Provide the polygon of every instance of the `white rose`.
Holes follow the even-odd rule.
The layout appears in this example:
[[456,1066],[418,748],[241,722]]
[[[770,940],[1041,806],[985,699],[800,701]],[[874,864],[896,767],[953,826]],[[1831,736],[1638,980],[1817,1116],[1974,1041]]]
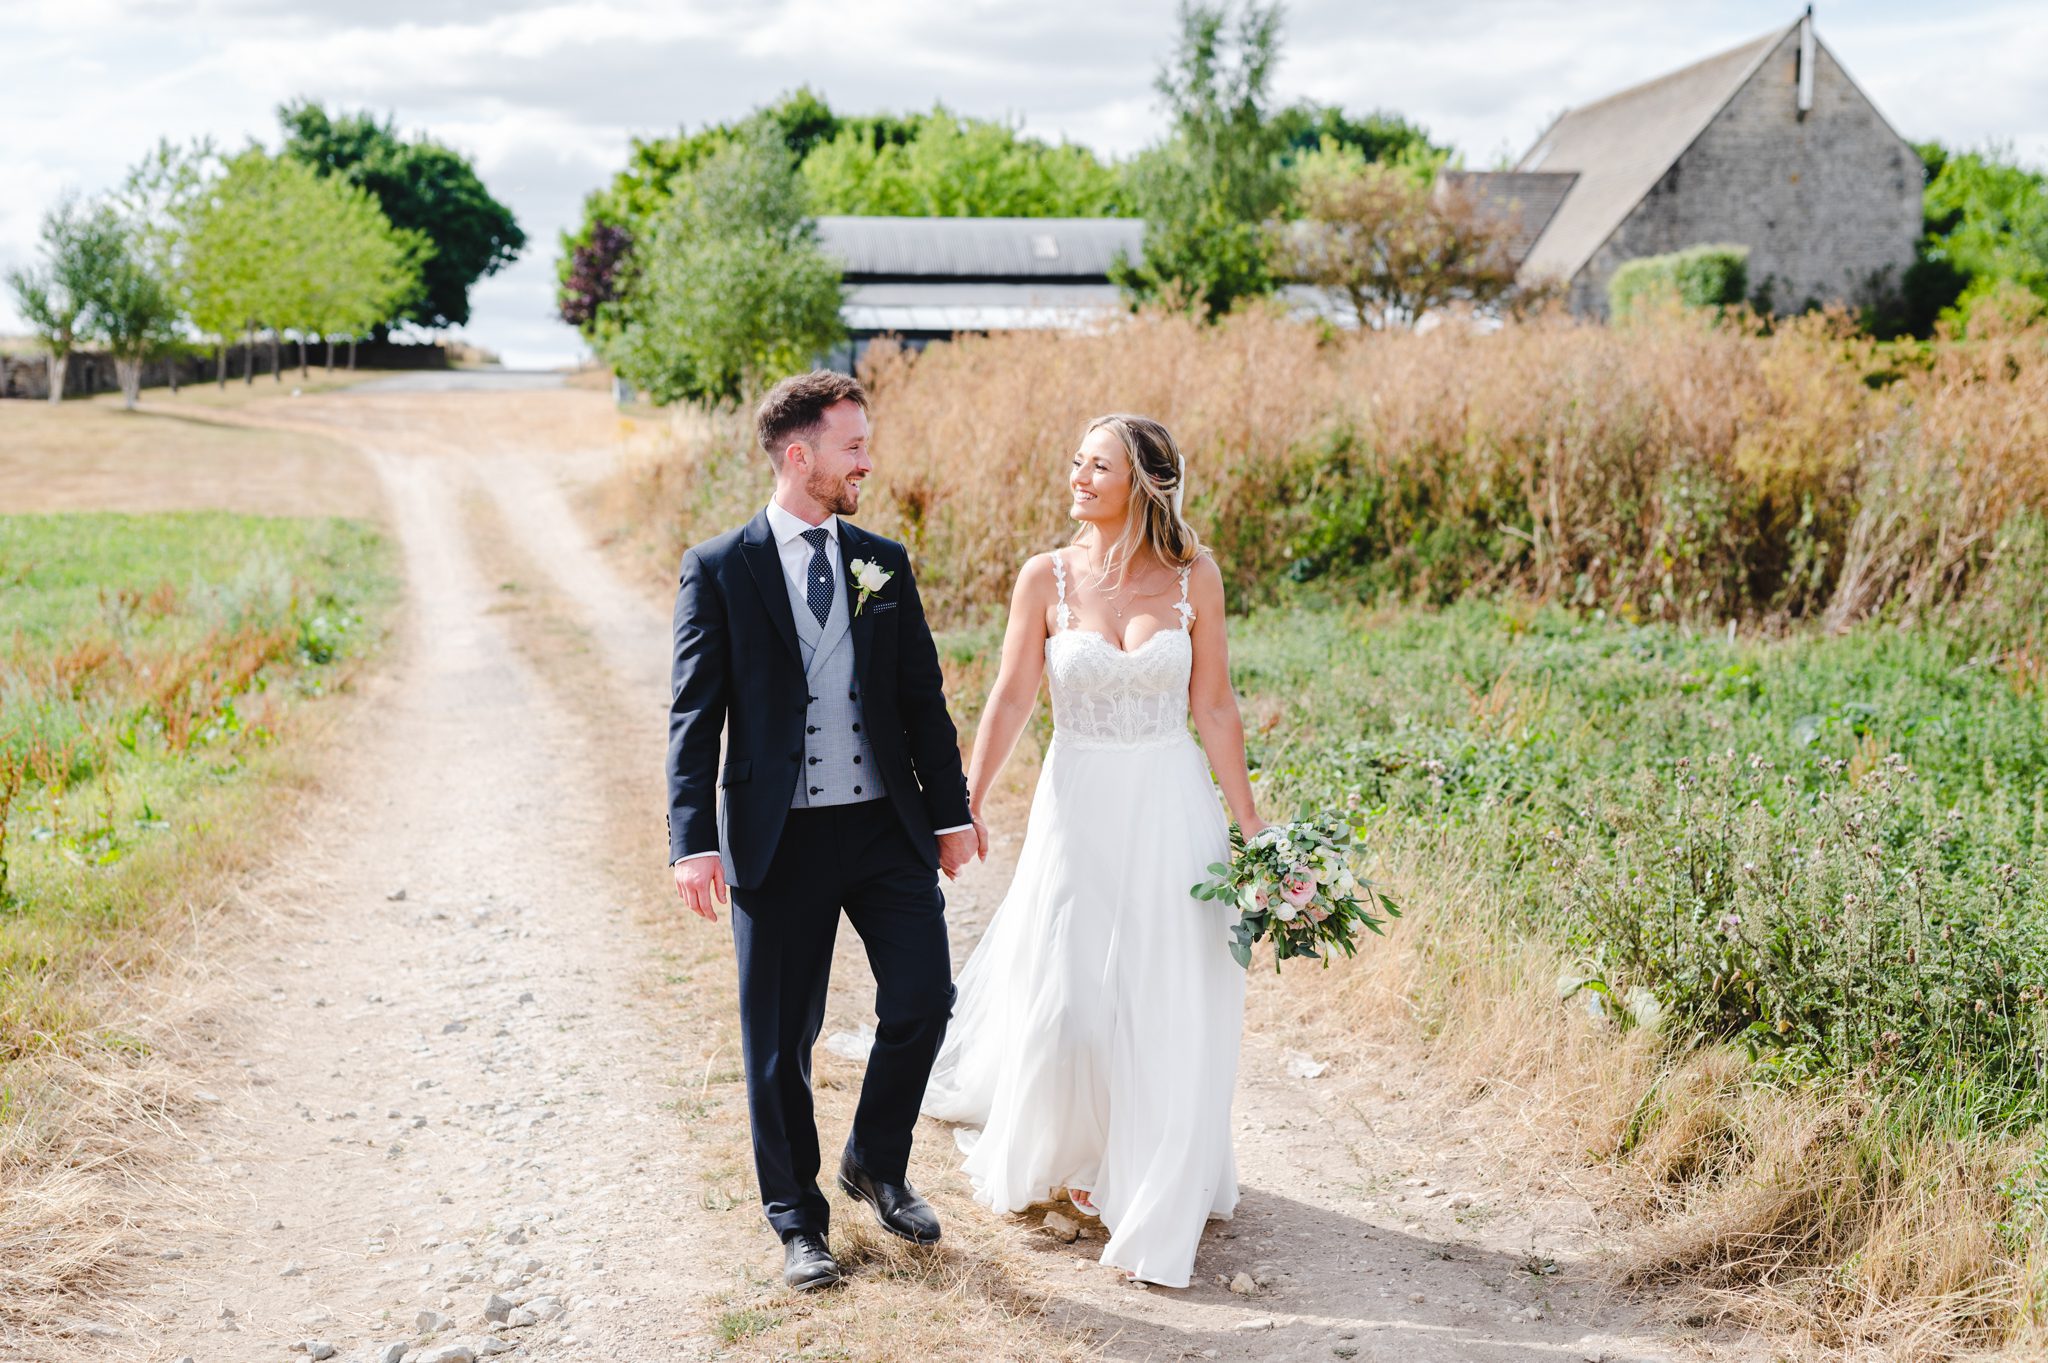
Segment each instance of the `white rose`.
[[850,565],[857,584],[863,590],[870,593],[880,591],[891,575],[876,563],[855,559]]
[[1283,897],[1275,896],[1271,902],[1271,908],[1274,915],[1283,922],[1292,922],[1302,911]]

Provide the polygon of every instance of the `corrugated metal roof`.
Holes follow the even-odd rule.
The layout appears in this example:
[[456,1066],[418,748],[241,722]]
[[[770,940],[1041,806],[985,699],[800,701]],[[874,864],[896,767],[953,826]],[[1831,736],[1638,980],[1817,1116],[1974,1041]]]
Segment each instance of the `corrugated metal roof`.
[[1136,219],[909,217],[822,216],[817,220],[821,246],[837,260],[850,284],[869,279],[1021,280],[1034,278],[1103,281],[1119,250],[1135,261],[1141,254],[1144,223]]
[[1576,171],[1504,172],[1470,172],[1442,171],[1439,181],[1448,189],[1473,194],[1481,213],[1505,223],[1509,258],[1519,268],[1578,178]]
[[1725,52],[1560,116],[1513,169],[1518,172],[1577,172],[1577,179],[1526,256],[1523,268],[1530,278],[1570,279],[1592,256],[1792,28],[1782,28]]

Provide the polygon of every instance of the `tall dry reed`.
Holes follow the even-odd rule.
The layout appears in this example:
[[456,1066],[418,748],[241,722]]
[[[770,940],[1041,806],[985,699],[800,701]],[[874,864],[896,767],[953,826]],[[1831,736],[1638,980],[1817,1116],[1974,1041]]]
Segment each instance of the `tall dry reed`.
[[1099,410],[1139,410],[1167,422],[1190,455],[1192,509],[1241,593],[1262,594],[1284,573],[1375,570],[1383,583],[1447,594],[1490,584],[1649,614],[1788,612],[1854,619],[1897,599],[1923,608],[1947,601],[1987,557],[1999,527],[2017,506],[2048,507],[2048,329],[2016,330],[1899,354],[1847,333],[1835,318],[1804,318],[1765,336],[1679,314],[1618,330],[1548,315],[1483,334],[1466,327],[1334,337],[1257,312],[1208,328],[1174,317],[1144,317],[1105,335],[974,338],[916,355],[879,349],[868,366],[877,406],[882,519],[918,549],[927,595],[953,611],[1001,599],[1018,559],[1065,536],[1060,480],[1081,423]]
[[[1144,412],[1171,426],[1190,458],[1190,510],[1241,597],[1268,597],[1284,579],[1338,574],[1377,588],[1444,599],[1474,588],[1509,588],[1643,616],[1820,617],[1837,626],[1895,605],[1922,612],[1950,601],[1995,555],[1999,529],[2017,507],[2048,508],[2048,326],[2016,327],[1918,348],[1878,345],[1825,315],[1790,321],[1769,333],[1674,313],[1616,329],[1549,314],[1486,333],[1454,323],[1429,331],[1336,335],[1255,310],[1210,327],[1171,315],[1142,316],[1098,335],[1020,334],[967,338],[918,353],[878,344],[864,367],[874,397],[878,464],[864,520],[913,547],[925,599],[941,620],[966,621],[997,609],[1021,560],[1068,537],[1062,479],[1083,423],[1106,410]],[[622,524],[654,518],[663,555],[749,515],[769,486],[741,415],[687,422],[671,453],[634,473],[614,501]]]

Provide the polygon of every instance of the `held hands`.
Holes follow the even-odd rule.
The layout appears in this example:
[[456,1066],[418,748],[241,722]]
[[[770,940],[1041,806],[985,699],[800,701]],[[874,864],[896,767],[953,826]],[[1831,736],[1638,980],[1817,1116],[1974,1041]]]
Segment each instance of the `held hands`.
[[712,901],[715,894],[717,903],[727,903],[729,894],[723,877],[721,859],[717,856],[701,856],[676,862],[673,868],[678,894],[691,910],[709,922],[717,923],[718,917]]
[[937,841],[941,872],[950,880],[973,859],[986,859],[988,843],[987,830],[978,814],[972,815],[972,827],[939,835]]

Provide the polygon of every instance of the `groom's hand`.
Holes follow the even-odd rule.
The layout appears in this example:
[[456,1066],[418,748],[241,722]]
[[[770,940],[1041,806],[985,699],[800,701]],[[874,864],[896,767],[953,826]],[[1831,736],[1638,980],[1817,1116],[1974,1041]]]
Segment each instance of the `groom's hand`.
[[977,828],[970,827],[939,835],[937,839],[940,870],[950,880],[977,855]]
[[691,910],[706,920],[715,923],[718,919],[713,903],[714,894],[717,903],[726,903],[729,897],[723,877],[721,859],[716,856],[702,856],[676,862],[673,868],[679,895]]

